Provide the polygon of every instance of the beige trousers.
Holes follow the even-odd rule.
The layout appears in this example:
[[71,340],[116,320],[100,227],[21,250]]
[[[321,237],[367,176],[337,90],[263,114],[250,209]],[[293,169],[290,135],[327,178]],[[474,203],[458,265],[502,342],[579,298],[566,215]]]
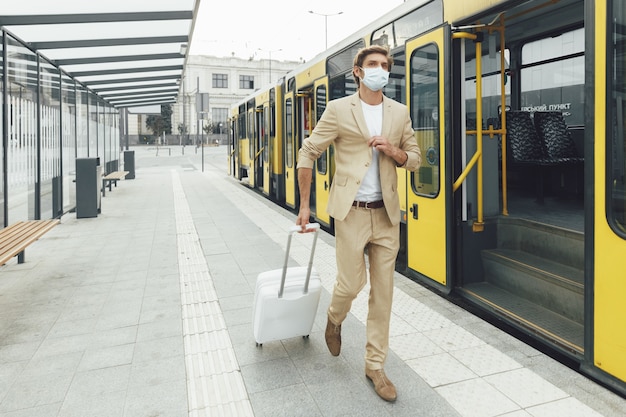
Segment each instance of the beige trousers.
[[365,358],[366,369],[381,369],[384,365],[388,350],[389,340],[389,326],[393,294],[395,262],[399,248],[399,225],[392,225],[384,208],[370,209],[352,207],[344,221],[335,221],[337,277],[328,312],[329,320],[337,325],[341,324],[350,310],[353,301],[366,284],[367,278],[364,250],[367,249],[369,263],[370,283],[369,305],[366,329],[367,340]]

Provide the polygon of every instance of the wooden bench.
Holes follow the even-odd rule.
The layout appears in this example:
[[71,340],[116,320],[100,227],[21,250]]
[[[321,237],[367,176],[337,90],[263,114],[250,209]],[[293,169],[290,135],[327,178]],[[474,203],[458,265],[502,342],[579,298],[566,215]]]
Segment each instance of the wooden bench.
[[124,179],[129,172],[130,171],[115,171],[108,174],[102,178],[103,183],[102,192],[104,197],[107,184],[108,184],[109,191],[112,191],[112,183],[117,187],[117,181]]
[[24,263],[25,259],[24,253],[27,246],[33,243],[59,223],[59,219],[53,219],[49,220],[41,220],[21,221],[0,230],[0,265],[3,265],[15,256],[18,256],[18,263]]

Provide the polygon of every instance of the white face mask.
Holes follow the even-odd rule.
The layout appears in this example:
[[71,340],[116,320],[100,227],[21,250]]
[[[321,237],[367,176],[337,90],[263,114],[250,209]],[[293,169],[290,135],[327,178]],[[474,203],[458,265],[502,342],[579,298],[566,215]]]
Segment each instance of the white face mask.
[[374,68],[361,68],[364,72],[364,76],[360,81],[371,90],[374,91],[379,91],[387,85],[389,77],[389,72],[384,70],[381,66]]

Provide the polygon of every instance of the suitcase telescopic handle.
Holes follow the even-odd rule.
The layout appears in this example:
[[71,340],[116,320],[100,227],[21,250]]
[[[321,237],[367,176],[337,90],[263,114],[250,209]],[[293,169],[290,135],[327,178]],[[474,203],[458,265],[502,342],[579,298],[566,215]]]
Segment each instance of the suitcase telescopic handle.
[[[320,224],[318,223],[308,223],[305,228],[307,231],[314,230],[314,235],[313,240],[304,287],[303,294],[307,294],[308,290],[309,282],[312,269],[313,261]],[[278,298],[282,298],[283,294],[287,271],[291,242],[294,233],[299,232],[302,230],[301,226],[292,226],[289,231],[284,263],[282,272],[281,283],[278,295]]]

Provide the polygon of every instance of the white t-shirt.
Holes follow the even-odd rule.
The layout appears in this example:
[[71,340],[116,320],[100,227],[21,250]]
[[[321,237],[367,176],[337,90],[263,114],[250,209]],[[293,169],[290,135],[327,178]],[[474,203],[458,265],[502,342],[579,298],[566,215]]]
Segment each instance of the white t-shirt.
[[[356,201],[361,201],[370,202],[382,200],[382,191],[380,181],[378,158],[379,153],[376,149],[372,148],[372,160],[369,168],[363,180],[355,198]],[[371,136],[377,136],[381,134],[382,130],[383,107],[381,103],[377,105],[370,105],[361,101],[364,116]]]

